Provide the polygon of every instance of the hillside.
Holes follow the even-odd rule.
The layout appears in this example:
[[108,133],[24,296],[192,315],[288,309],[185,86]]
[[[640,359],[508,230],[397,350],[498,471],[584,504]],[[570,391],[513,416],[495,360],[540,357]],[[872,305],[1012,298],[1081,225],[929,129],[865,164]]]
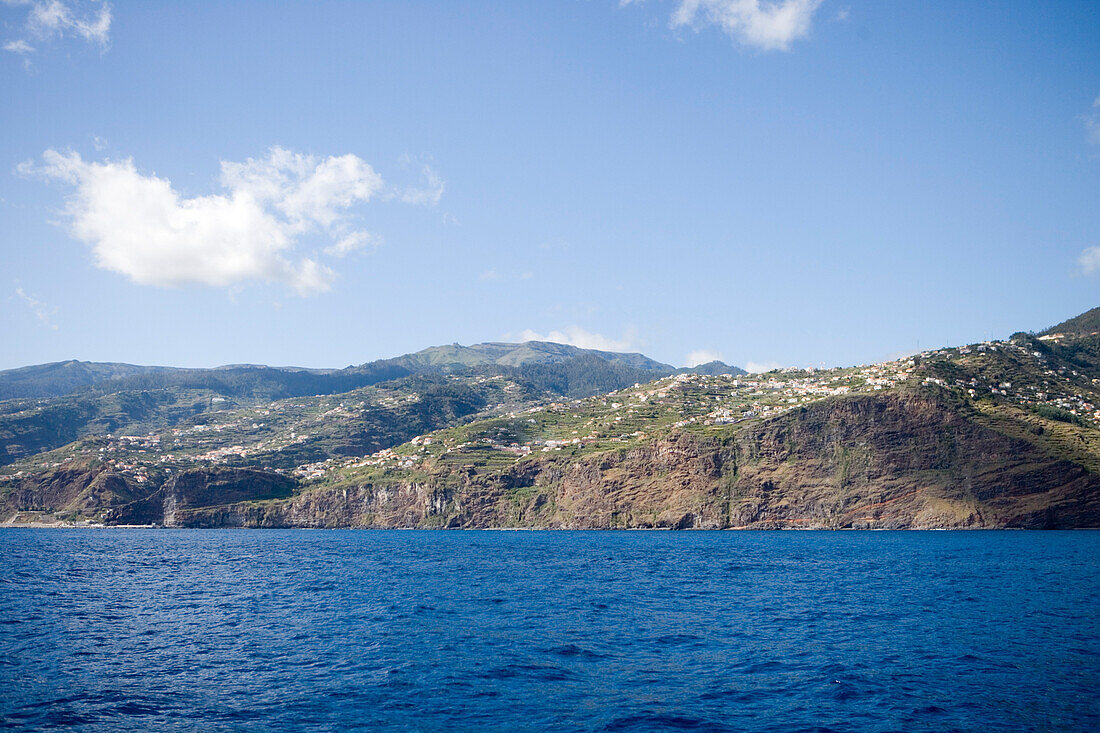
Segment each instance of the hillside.
[[161,367],[146,367],[116,363],[99,363],[71,360],[0,371],[0,400],[20,398],[45,398],[66,395],[78,389],[95,383],[162,371]]
[[0,401],[15,399],[45,399],[76,394],[102,394],[128,391],[166,389],[208,389],[224,396],[269,399],[339,393],[389,380],[422,373],[448,373],[496,367],[507,368],[551,367],[582,359],[647,378],[677,372],[722,374],[743,374],[742,369],[718,361],[688,369],[677,369],[639,354],[601,351],[548,342],[487,343],[464,346],[458,344],[432,347],[413,353],[339,369],[314,369],[257,365],[227,365],[209,369],[145,366],[117,363],[84,362],[73,360],[0,371]]
[[[1100,337],[1016,335],[1013,339],[931,351],[905,359],[870,366],[821,370],[780,370],[761,375],[680,373],[628,384],[600,395],[567,397],[568,381],[548,390],[572,366],[630,371],[593,355],[520,367],[482,365],[480,374],[442,357],[443,369],[336,395],[222,406],[148,433],[83,437],[50,451],[18,459],[0,473],[0,510],[9,517],[201,526],[667,528],[812,528],[1100,527]],[[483,358],[509,357],[488,344]]]
[[[235,406],[242,407],[295,398],[315,398],[346,393],[372,386],[393,382],[392,388],[416,390],[419,377],[455,376],[467,382],[487,376],[498,376],[521,383],[526,399],[584,396],[606,392],[675,371],[638,354],[616,354],[534,341],[529,344],[484,344],[471,347],[438,347],[414,354],[336,370],[324,370],[238,365],[206,369],[183,369],[75,362],[44,365],[0,372],[0,392],[30,395],[0,402],[0,465],[60,447],[77,439],[114,433],[141,434],[172,427],[194,416]],[[387,424],[377,429],[377,445],[388,446],[392,437],[425,428],[408,425]]]
[[[1067,527],[1100,525],[1100,435],[1091,380],[1028,350],[1028,345],[1003,343],[932,352],[915,359],[859,369],[777,373],[742,379],[683,375],[572,404],[557,404],[444,430],[367,459],[313,465],[295,498],[211,508],[189,507],[175,516],[184,525],[313,526],[400,526],[609,528],[616,527],[792,528],[809,527]],[[999,380],[1008,373],[1020,380],[1020,388]]]
[[1100,306],[1082,314],[1051,327],[1042,332],[1039,336],[1048,336],[1058,334],[1077,336],[1100,335]]

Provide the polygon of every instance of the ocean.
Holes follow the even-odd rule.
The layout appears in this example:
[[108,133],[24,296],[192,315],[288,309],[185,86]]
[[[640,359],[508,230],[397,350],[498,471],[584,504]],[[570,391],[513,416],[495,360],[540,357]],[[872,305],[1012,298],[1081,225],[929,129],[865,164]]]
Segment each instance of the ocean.
[[1100,730],[1100,532],[568,532],[53,529],[0,529],[0,727],[19,729],[136,730],[370,730],[815,731]]

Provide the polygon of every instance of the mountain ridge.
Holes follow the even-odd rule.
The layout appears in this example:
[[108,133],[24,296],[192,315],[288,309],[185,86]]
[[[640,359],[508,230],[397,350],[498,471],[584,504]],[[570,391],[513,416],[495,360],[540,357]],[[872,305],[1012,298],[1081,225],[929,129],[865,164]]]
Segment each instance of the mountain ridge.
[[[506,366],[509,345],[432,347],[420,372],[342,393],[270,399],[224,397],[213,391],[173,389],[96,394],[98,409],[77,398],[0,403],[0,447],[9,452],[10,465],[0,468],[0,514],[12,521],[51,521],[184,526],[314,527],[751,528],[1100,528],[1100,335],[1018,333],[1009,339],[934,350],[880,364],[830,369],[785,369],[762,374],[710,374],[723,364],[663,374],[553,347],[530,347],[545,362]],[[24,437],[10,428],[21,420],[60,431],[49,446],[11,451]],[[68,427],[83,418],[90,428],[74,437]]]
[[[71,360],[26,366],[0,371],[0,400],[60,397],[88,388],[125,390],[146,388],[158,378],[180,384],[201,384],[204,379],[212,380],[236,378],[269,385],[282,384],[285,395],[344,391],[390,379],[427,371],[451,371],[487,366],[517,367],[560,363],[582,356],[595,356],[609,363],[651,372],[674,373],[678,369],[635,352],[625,353],[589,349],[551,342],[530,341],[521,343],[489,342],[467,346],[457,344],[429,347],[420,351],[342,368],[314,368],[252,364],[230,364],[209,368],[189,368]],[[744,373],[739,368],[727,366],[731,373]]]

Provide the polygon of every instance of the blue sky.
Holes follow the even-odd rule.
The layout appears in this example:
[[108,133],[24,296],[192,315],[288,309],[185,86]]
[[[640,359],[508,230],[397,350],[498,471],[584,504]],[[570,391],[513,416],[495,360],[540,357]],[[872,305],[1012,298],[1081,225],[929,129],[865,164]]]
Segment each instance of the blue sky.
[[0,0],[0,369],[69,358],[196,366],[241,362],[339,367],[446,343],[548,337],[581,345],[640,351],[676,365],[714,356],[734,364],[839,365],[877,361],[901,352],[1042,328],[1100,304],[1100,3],[899,3],[725,0],[510,2],[185,3]]

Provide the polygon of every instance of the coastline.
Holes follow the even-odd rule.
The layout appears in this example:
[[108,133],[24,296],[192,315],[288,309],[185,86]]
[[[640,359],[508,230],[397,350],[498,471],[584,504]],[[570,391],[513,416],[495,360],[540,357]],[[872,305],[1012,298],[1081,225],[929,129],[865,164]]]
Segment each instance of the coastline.
[[275,531],[285,530],[306,531],[371,531],[394,532],[546,532],[554,533],[583,532],[617,533],[666,532],[754,533],[759,532],[831,532],[860,533],[893,532],[1013,532],[1100,531],[1094,527],[1078,527],[1053,529],[1014,527],[912,527],[877,528],[778,527],[767,528],[753,527],[699,528],[651,527],[595,528],[527,527],[373,527],[351,526],[320,527],[300,526],[272,527],[231,526],[215,527],[167,527],[157,524],[108,524],[87,522],[69,523],[59,522],[10,522],[0,523],[0,529],[112,529],[220,530]]

